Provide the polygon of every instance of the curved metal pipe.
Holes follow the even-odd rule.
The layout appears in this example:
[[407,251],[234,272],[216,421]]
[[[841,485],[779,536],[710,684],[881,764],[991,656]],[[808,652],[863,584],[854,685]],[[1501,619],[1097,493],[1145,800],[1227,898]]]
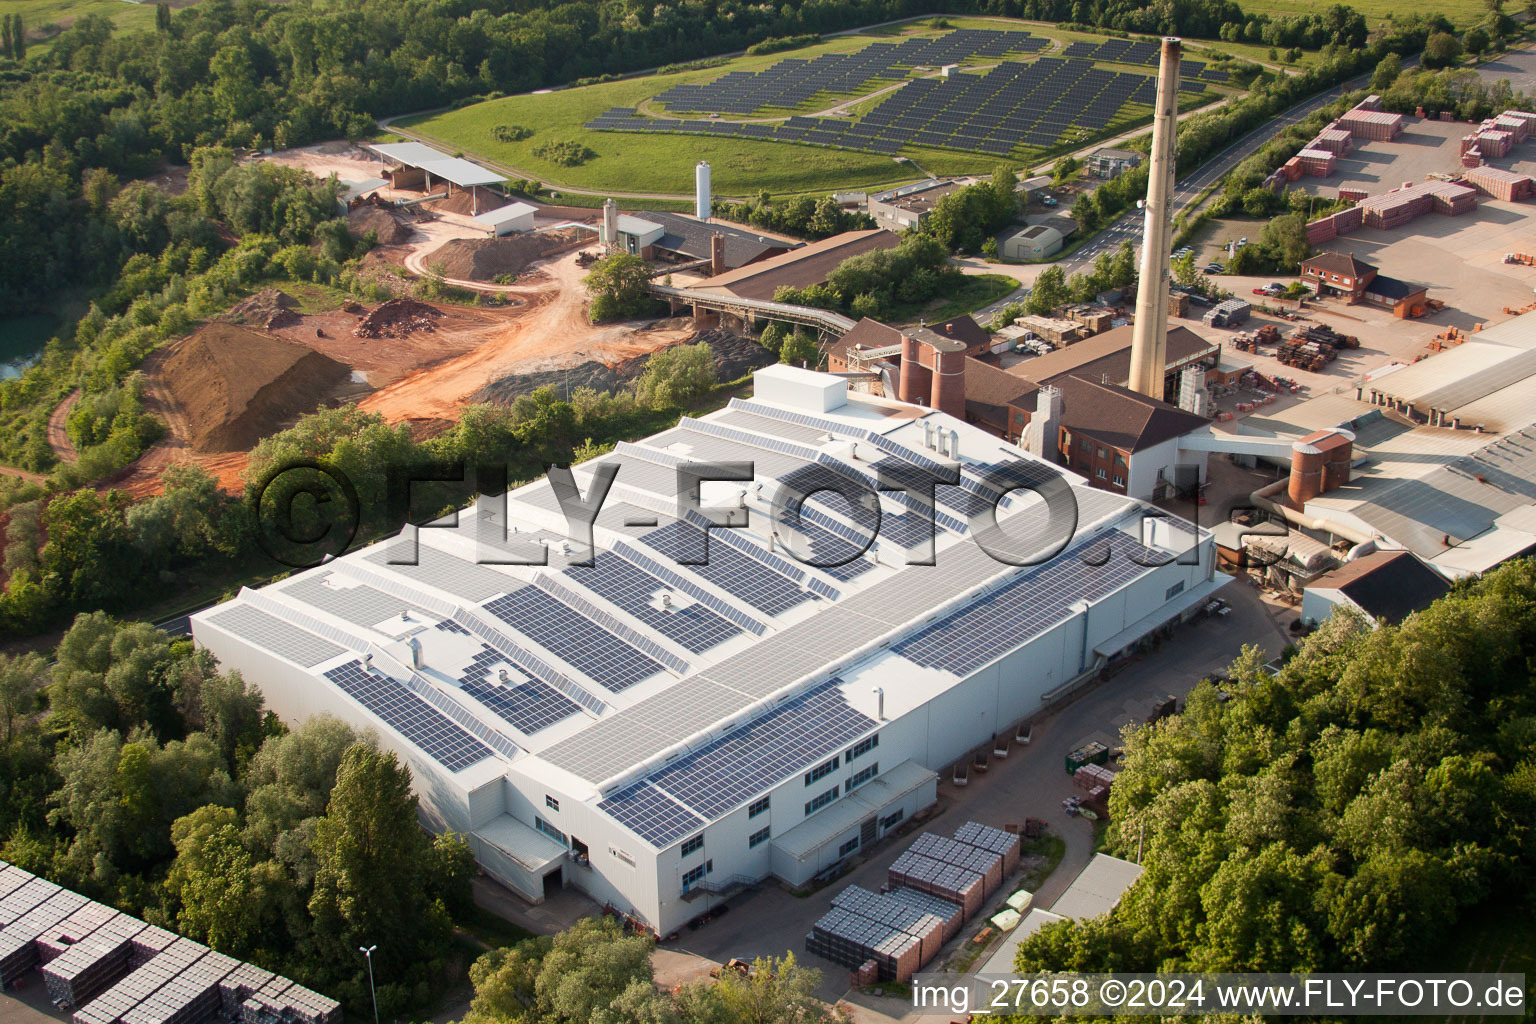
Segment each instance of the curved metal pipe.
[[1302,512],[1273,500],[1273,496],[1287,487],[1288,478],[1282,478],[1250,493],[1250,501],[1253,505],[1278,515],[1297,527],[1319,531],[1343,538],[1357,544],[1361,544],[1382,539],[1379,534],[1365,532],[1334,521],[1309,516]]

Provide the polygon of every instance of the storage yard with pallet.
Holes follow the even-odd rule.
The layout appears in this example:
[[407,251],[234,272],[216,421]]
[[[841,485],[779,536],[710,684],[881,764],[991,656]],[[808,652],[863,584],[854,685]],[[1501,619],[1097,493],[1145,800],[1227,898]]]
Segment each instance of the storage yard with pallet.
[[220,1020],[232,1024],[341,1024],[340,1004],[293,982],[95,902],[12,865],[0,861],[0,987],[19,988],[33,972],[40,974],[50,1001],[76,1024],[207,1024]]

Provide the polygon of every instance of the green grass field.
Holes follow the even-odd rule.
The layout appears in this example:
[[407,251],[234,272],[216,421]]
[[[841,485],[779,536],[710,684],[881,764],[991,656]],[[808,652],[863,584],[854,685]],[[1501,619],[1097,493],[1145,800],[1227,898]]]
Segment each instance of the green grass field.
[[[121,29],[137,29],[152,28],[155,23],[155,6],[153,2],[137,3],[126,0],[0,0],[0,13],[21,15],[29,37],[29,55],[48,49],[58,32],[86,14],[98,14],[107,16]],[[177,7],[186,5],[176,2]]]
[[[639,108],[648,113],[662,113],[653,98],[674,85],[711,81],[730,71],[761,69],[785,59],[861,49],[876,38],[891,38],[893,30],[879,30],[838,38],[796,51],[734,59],[727,65],[497,99],[438,114],[403,120],[398,123],[444,146],[512,168],[557,188],[610,189],[620,193],[688,194],[696,161],[710,161],[715,191],[722,196],[745,196],[763,189],[778,195],[890,186],[919,178],[921,172],[939,175],[989,174],[999,166],[1032,166],[1136,127],[1148,118],[1146,108],[1127,111],[1102,132],[1075,134],[1050,150],[1022,151],[1007,159],[949,150],[910,148],[902,153],[918,167],[883,156],[800,144],[721,137],[587,131],[585,123],[613,106]],[[544,143],[563,140],[579,142],[597,155],[574,167],[560,166],[534,154]],[[1034,24],[985,19],[951,19],[951,26],[1015,24],[1064,44],[1097,38],[1082,33],[1053,31]],[[515,142],[499,142],[492,133],[501,125],[531,128],[531,137]],[[849,98],[828,96],[802,106],[801,114],[828,107]],[[938,33],[925,22],[908,26],[902,35],[933,35]],[[862,115],[885,97],[859,102],[853,113]],[[1196,102],[1209,103],[1214,91]]]

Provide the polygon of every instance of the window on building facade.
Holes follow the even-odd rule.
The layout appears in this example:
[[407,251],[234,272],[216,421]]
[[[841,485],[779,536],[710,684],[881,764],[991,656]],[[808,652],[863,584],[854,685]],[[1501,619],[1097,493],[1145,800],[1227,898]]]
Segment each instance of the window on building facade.
[[749,836],[749,848],[753,848],[767,841],[770,837],[770,827],[765,827]]
[[805,814],[808,816],[816,811],[829,804],[837,798],[840,792],[840,787],[834,786],[829,790],[821,794],[805,804]]
[[1106,478],[1106,471],[1102,468],[1098,468],[1094,471],[1097,478],[1102,479]]
[[878,774],[878,761],[863,769],[848,779],[845,784],[845,792],[849,792],[872,779]]
[[685,892],[692,885],[711,873],[713,868],[711,859],[687,872],[682,876],[682,885]]
[[809,786],[830,774],[838,768],[840,763],[840,757],[835,757],[807,772],[804,777],[804,785]]
[[843,857],[855,851],[859,845],[859,838],[856,836],[840,845],[838,857]]
[[536,829],[557,840],[563,845],[567,845],[567,838],[564,832],[556,828],[541,817],[535,815],[535,825]]
[[680,851],[681,855],[685,857],[701,849],[704,843],[704,839],[702,833],[689,838],[683,843]]
[[1167,588],[1165,595],[1165,600],[1170,599],[1183,591],[1185,586],[1184,581],[1180,581]]
[[545,795],[545,803],[546,807],[554,811],[558,812],[560,808],[559,801],[555,798],[547,794]]
[[1119,486],[1124,486],[1125,482],[1123,476],[1116,474],[1113,478],[1114,485]]
[[880,735],[876,734],[861,741],[848,749],[845,753],[845,760],[850,763],[858,757],[878,747]]
[[749,818],[755,817],[769,810],[770,806],[770,796],[765,796],[749,804]]

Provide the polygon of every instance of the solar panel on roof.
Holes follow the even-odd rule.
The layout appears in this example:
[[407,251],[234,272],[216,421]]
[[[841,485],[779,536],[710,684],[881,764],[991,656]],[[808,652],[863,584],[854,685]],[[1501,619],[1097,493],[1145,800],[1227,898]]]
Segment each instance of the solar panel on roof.
[[704,820],[645,781],[628,786],[599,802],[598,807],[655,847],[662,848],[703,826]]
[[260,647],[305,667],[312,667],[344,653],[344,648],[247,604],[237,604],[208,615],[210,623]]
[[436,709],[389,677],[367,671],[360,661],[351,661],[323,673],[326,678],[405,737],[414,745],[455,773],[480,762],[491,755],[490,749]]
[[485,610],[549,650],[611,692],[619,692],[661,671],[660,664],[538,588],[525,586],[484,605]]
[[[530,735],[579,712],[578,706],[552,687],[528,676],[525,672],[505,661],[500,653],[486,647],[475,658],[460,677],[459,682],[463,691],[519,730]],[[509,678],[505,684],[499,681],[499,671],[506,671]]]
[[[678,571],[698,576],[769,615],[777,615],[812,598],[794,582],[727,545],[711,543],[706,564],[677,564]],[[704,557],[705,532],[688,523],[675,521],[640,538],[648,545],[676,563]]]
[[[657,578],[611,552],[603,552],[596,556],[592,567],[573,566],[565,570],[565,575],[627,612],[659,633],[695,653],[700,653],[743,633],[740,628],[701,604],[684,601]],[[677,607],[663,606],[659,596],[662,592],[669,595]]]
[[710,744],[673,762],[650,778],[650,783],[704,816],[711,819],[772,788],[776,784],[838,750],[876,726],[877,722],[848,705],[840,687],[841,681],[835,679],[822,684]]

